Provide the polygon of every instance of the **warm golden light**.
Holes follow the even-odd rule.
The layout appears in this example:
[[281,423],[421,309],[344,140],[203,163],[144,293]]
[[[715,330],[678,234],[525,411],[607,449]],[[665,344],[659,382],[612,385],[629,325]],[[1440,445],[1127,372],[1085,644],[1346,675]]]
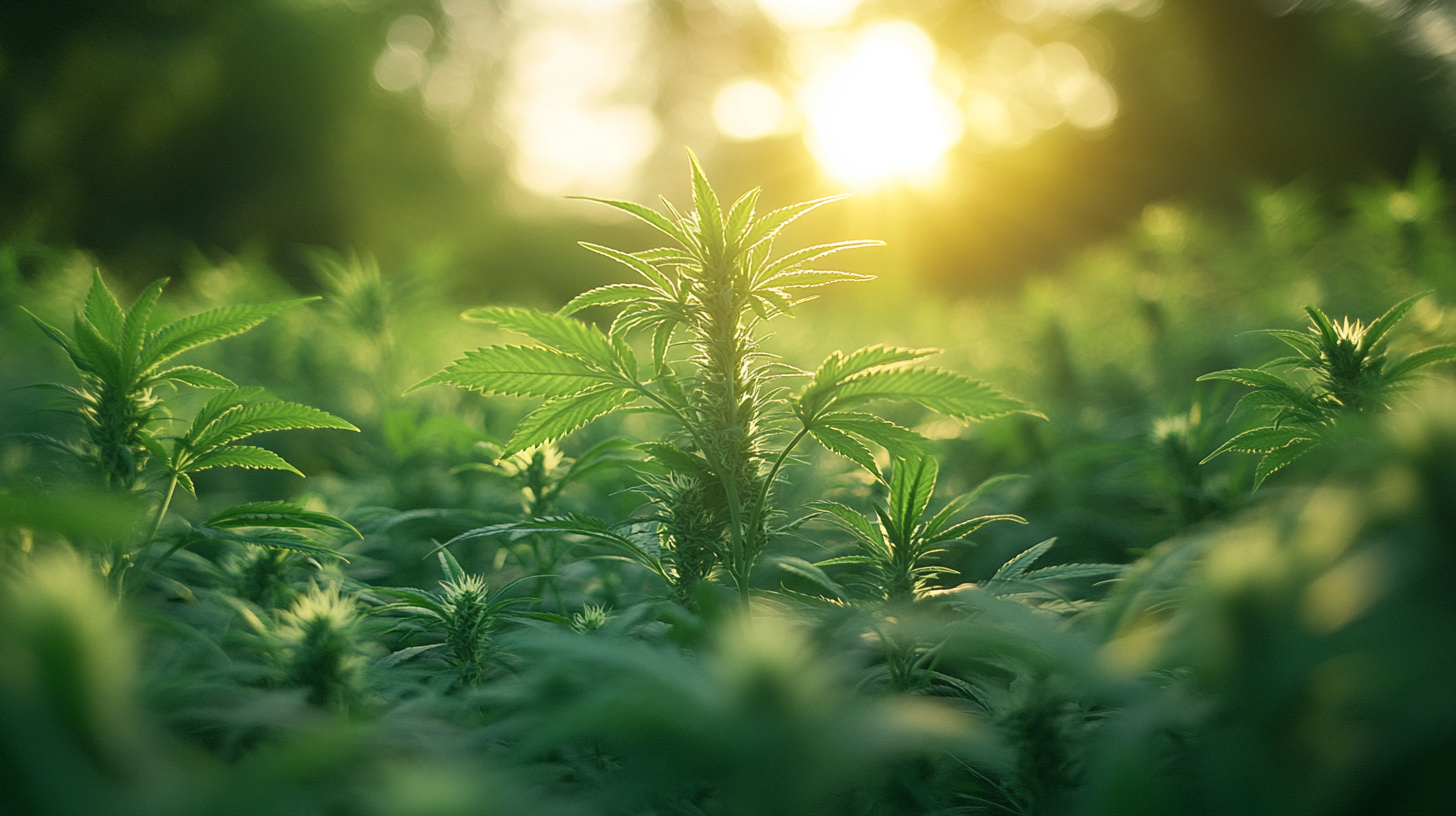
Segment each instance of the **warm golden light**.
[[712,110],[714,122],[720,131],[732,139],[746,141],[765,137],[777,131],[784,119],[785,109],[783,98],[773,87],[756,80],[744,79],[735,81],[723,87],[715,97]]
[[963,127],[960,112],[935,81],[936,51],[928,37],[917,27],[907,22],[889,22],[872,27],[858,37],[844,57],[826,60],[806,85],[801,99],[808,124],[805,140],[828,175],[852,187],[871,187],[898,180],[925,181],[935,178],[945,152],[960,139]]

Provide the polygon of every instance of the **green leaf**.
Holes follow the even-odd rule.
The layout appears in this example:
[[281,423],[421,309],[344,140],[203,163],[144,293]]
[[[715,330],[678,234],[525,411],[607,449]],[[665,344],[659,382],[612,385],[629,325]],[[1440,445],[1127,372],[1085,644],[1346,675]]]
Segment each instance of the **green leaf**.
[[81,351],[71,339],[65,333],[42,320],[24,307],[21,307],[32,319],[42,332],[65,351],[75,367],[80,371],[87,372],[95,370],[93,365],[84,356]]
[[1301,439],[1293,442],[1286,446],[1270,452],[1263,457],[1256,468],[1254,489],[1258,489],[1269,476],[1306,454],[1315,447],[1316,441],[1307,439]]
[[[147,337],[147,328],[156,303],[169,279],[162,278],[153,282],[139,295],[126,316],[120,344],[120,349],[128,361],[136,361],[139,365],[144,341]],[[140,370],[145,370],[152,366],[146,365]]]
[[1017,515],[1011,514],[998,514],[979,517],[958,523],[941,530],[937,529],[934,533],[929,531],[930,524],[925,533],[925,543],[931,544],[954,540],[962,539],[972,534],[987,524],[998,521],[1012,521],[1022,524],[1028,524],[1027,520]]
[[268,304],[224,306],[183,318],[157,331],[144,342],[140,355],[140,367],[143,371],[191,348],[247,331],[280,311],[319,299],[315,297],[310,297]]
[[267,526],[300,529],[333,530],[349,533],[356,537],[362,538],[361,534],[349,523],[328,513],[306,510],[289,501],[265,501],[239,505],[227,508],[214,514],[204,523],[212,528],[225,529],[244,527]]
[[[650,262],[637,255],[630,254],[613,248],[602,246],[587,242],[578,242],[584,248],[618,262],[638,272],[646,278],[655,286],[657,291],[668,296],[674,295],[676,290],[670,279]],[[563,314],[571,313],[563,310]]]
[[234,445],[219,450],[204,454],[185,465],[185,472],[190,473],[217,467],[238,467],[250,469],[272,469],[289,471],[302,476],[303,474],[277,454],[259,447],[242,445]]
[[605,384],[577,394],[554,398],[526,416],[516,428],[501,457],[505,457],[534,446],[561,438],[599,417],[612,412],[635,401],[638,394],[611,384]]
[[883,246],[885,242],[876,240],[852,240],[812,246],[786,254],[766,266],[755,278],[755,287],[764,280],[785,271],[797,268],[805,264],[836,253],[850,249]]
[[1456,343],[1428,348],[1409,355],[1393,365],[1385,372],[1385,380],[1389,383],[1395,383],[1412,378],[1416,371],[1426,366],[1447,361],[1456,360]]
[[1262,370],[1245,368],[1237,368],[1208,373],[1198,377],[1196,381],[1225,380],[1233,381],[1248,386],[1276,389],[1288,389],[1292,387],[1277,375]]
[[639,444],[638,448],[647,453],[649,457],[671,471],[705,480],[713,479],[713,472],[708,462],[699,454],[668,443],[647,442]]
[[214,389],[237,388],[236,384],[230,380],[209,370],[197,366],[185,365],[170,368],[152,375],[151,379],[159,382],[166,381],[171,381],[202,388]]
[[357,427],[324,411],[301,404],[281,401],[265,401],[249,405],[237,406],[228,410],[206,426],[196,436],[191,429],[185,439],[192,450],[204,450],[266,431],[325,428],[358,431]]
[[864,468],[878,478],[878,466],[871,451],[857,440],[845,433],[832,427],[816,425],[810,429],[810,434],[828,450],[846,458]]
[[387,669],[428,651],[440,648],[447,644],[441,643],[407,647],[397,650],[374,663],[374,669]]
[[790,205],[773,211],[753,222],[742,242],[738,247],[740,252],[750,250],[765,242],[774,239],[784,227],[805,214],[826,204],[847,198],[847,193]]
[[529,337],[605,370],[613,367],[613,352],[611,344],[603,333],[593,326],[563,315],[528,309],[508,307],[486,307],[469,310],[463,314],[466,319],[493,322],[505,328]]
[[938,463],[934,457],[923,453],[895,462],[891,475],[889,500],[893,518],[899,526],[898,541],[909,541],[934,492],[938,474]]
[[873,280],[875,276],[863,274],[839,271],[799,270],[780,273],[764,281],[760,286],[778,289],[811,288],[823,286],[838,282],[853,282]]
[[612,305],[636,301],[656,295],[658,291],[645,285],[620,283],[606,285],[592,289],[574,298],[557,313],[563,316],[568,316],[588,307],[606,305]]
[[743,237],[753,217],[756,204],[761,192],[760,188],[753,188],[740,197],[731,207],[726,222],[726,235],[728,242],[736,243]]
[[1370,354],[1381,344],[1388,333],[1405,315],[1416,302],[1430,293],[1423,292],[1407,298],[1394,305],[1383,315],[1372,323],[1366,330],[1362,338],[1359,349],[1363,353]]
[[1025,574],[1025,579],[1030,581],[1049,580],[1066,580],[1113,575],[1120,576],[1128,570],[1128,565],[1101,563],[1074,563],[1053,566],[1031,571]]
[[1271,426],[1257,428],[1242,432],[1221,445],[1199,463],[1204,464],[1225,452],[1231,451],[1257,453],[1265,453],[1275,451],[1300,441],[1308,441],[1312,439],[1312,433],[1296,426]]
[[458,584],[464,582],[467,578],[467,574],[453,554],[446,548],[440,548],[437,552],[437,557],[440,563],[442,570],[449,580]]
[[872,368],[907,363],[939,353],[940,349],[927,348],[917,349],[887,346],[877,344],[857,350],[846,357],[837,351],[831,353],[821,365],[815,376],[812,386],[832,386],[847,378]]
[[914,456],[930,443],[926,438],[915,432],[871,414],[856,412],[842,412],[822,415],[816,422],[816,426],[825,426],[857,435],[883,447],[892,457],[901,459]]
[[840,600],[848,600],[848,596],[838,582],[825,573],[819,564],[811,563],[804,559],[790,556],[774,556],[767,559],[769,565],[777,567],[784,571],[808,580],[819,588],[828,592],[833,597]]
[[118,302],[102,280],[99,269],[93,271],[93,280],[85,304],[85,318],[105,337],[114,344],[120,341],[123,334],[125,317]]
[[615,531],[607,522],[595,517],[574,513],[493,525],[466,532],[446,543],[447,547],[456,543],[479,538],[489,538],[517,532],[553,533],[582,536],[605,544],[647,568],[666,581],[667,576],[659,560],[629,538]]
[[826,511],[841,526],[850,532],[863,543],[869,546],[873,551],[882,553],[887,551],[885,539],[880,529],[861,514],[841,503],[825,500],[811,502],[808,506],[813,509]]
[[707,179],[695,154],[689,148],[688,152],[691,173],[694,205],[703,242],[712,258],[722,258],[725,249],[724,228],[721,206],[715,193]]
[[1006,562],[992,577],[992,581],[1018,579],[1024,575],[1033,563],[1043,555],[1054,545],[1056,538],[1051,538],[1034,545]]
[[651,225],[676,240],[685,247],[692,247],[693,243],[683,231],[671,221],[659,213],[647,207],[631,202],[604,199],[581,196],[568,196],[568,198],[592,201],[610,206],[628,213]]
[[990,385],[941,369],[926,367],[871,370],[845,380],[834,390],[832,404],[845,406],[876,400],[906,400],[916,402],[932,410],[962,421],[981,420],[1027,410],[1022,403],[1005,395]]
[[578,358],[544,347],[503,345],[482,348],[472,352],[434,375],[409,388],[406,394],[431,385],[444,384],[465,388],[486,394],[553,397],[575,394],[599,384],[609,378],[604,373],[594,370]]
[[337,559],[347,563],[348,559],[334,550],[325,547],[302,535],[291,530],[271,528],[246,528],[239,530],[218,530],[207,537],[257,546],[288,550],[311,556]]
[[1322,343],[1325,348],[1335,348],[1338,343],[1338,334],[1328,316],[1316,306],[1306,306],[1304,309],[1316,326],[1322,339]]

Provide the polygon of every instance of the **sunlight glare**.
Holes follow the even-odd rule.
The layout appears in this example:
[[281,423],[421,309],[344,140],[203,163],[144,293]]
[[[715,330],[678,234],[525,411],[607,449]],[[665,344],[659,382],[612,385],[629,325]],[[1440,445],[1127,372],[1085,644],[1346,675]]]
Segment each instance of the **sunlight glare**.
[[783,122],[785,111],[783,98],[774,88],[758,80],[741,79],[724,86],[715,97],[712,110],[714,122],[720,131],[731,139],[744,141],[762,138],[776,132]]
[[933,179],[946,151],[960,139],[963,125],[959,111],[935,81],[936,53],[933,43],[919,28],[905,21],[879,24],[860,34],[847,56],[826,62],[804,87],[802,103],[808,122],[806,139],[813,154],[830,177],[853,187],[871,187],[895,180],[928,181]]

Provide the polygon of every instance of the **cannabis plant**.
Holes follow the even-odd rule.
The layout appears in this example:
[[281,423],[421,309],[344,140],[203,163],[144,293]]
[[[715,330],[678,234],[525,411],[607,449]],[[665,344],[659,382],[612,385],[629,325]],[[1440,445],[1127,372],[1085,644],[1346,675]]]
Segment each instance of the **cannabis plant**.
[[494,655],[493,632],[508,621],[526,618],[543,619],[569,626],[573,622],[555,615],[510,610],[512,606],[533,601],[530,597],[503,597],[506,593],[529,578],[516,579],[491,592],[483,576],[467,574],[449,550],[441,549],[437,554],[446,578],[437,592],[407,588],[370,588],[371,592],[397,600],[375,607],[373,612],[404,612],[409,616],[398,628],[427,637],[440,638],[436,642],[402,648],[380,662],[381,668],[390,666],[424,653],[439,650],[445,661],[456,673],[459,684],[476,686],[484,680]]
[[[1204,459],[1203,463],[1229,451],[1264,454],[1255,470],[1255,489],[1271,474],[1299,458],[1329,436],[1342,416],[1388,409],[1396,396],[1420,380],[1421,370],[1430,365],[1456,359],[1456,343],[1431,347],[1392,361],[1386,356],[1389,333],[1424,293],[1402,300],[1369,325],[1346,318],[1336,323],[1316,306],[1304,307],[1313,324],[1306,333],[1278,329],[1265,331],[1291,346],[1297,354],[1272,360],[1257,369],[1239,368],[1204,374],[1199,380],[1228,380],[1255,388],[1237,403],[1276,411],[1271,422],[1235,435]],[[1268,370],[1281,367],[1310,373],[1305,385]]]
[[[145,289],[128,310],[122,308],[97,271],[71,336],[32,315],[38,327],[67,353],[81,380],[80,386],[51,383],[41,386],[61,393],[82,424],[82,439],[72,442],[33,434],[29,440],[75,455],[95,481],[111,489],[129,491],[150,488],[147,472],[153,462],[167,482],[146,534],[138,540],[112,540],[107,572],[118,589],[127,570],[144,561],[162,526],[178,485],[195,494],[192,474],[216,467],[267,468],[301,473],[276,453],[238,442],[259,432],[306,428],[357,429],[349,423],[315,408],[264,397],[263,389],[240,387],[215,372],[194,365],[168,365],[173,358],[192,348],[247,331],[282,310],[315,299],[307,298],[270,304],[226,306],[185,317],[156,329],[150,328],[152,314],[167,281],[162,278]],[[353,529],[339,520],[273,502],[226,509],[201,528],[214,531],[242,527],[284,528],[275,535],[230,536],[235,540],[304,551],[322,550],[286,528]],[[180,385],[212,390],[216,394],[197,412],[181,437],[163,436],[165,423],[176,421],[164,396]],[[183,537],[158,563],[196,538]]]
[[990,484],[952,500],[930,518],[922,521],[934,492],[938,475],[938,466],[934,457],[920,454],[896,462],[888,481],[890,489],[887,505],[873,504],[874,519],[867,518],[846,505],[830,501],[814,502],[811,506],[826,512],[832,521],[849,532],[862,552],[818,562],[817,567],[853,564],[870,568],[868,583],[873,593],[882,600],[898,605],[922,598],[935,575],[956,573],[954,569],[929,563],[930,557],[943,551],[942,545],[964,539],[988,523],[999,521],[1027,522],[1020,516],[1009,514],[983,516],[954,523],[955,516],[978,499]]
[[[649,480],[654,510],[620,528],[597,519],[571,516],[522,522],[514,528],[578,534],[611,544],[663,577],[681,599],[691,597],[697,584],[725,571],[745,603],[753,565],[782,525],[772,496],[783,467],[807,437],[877,474],[872,445],[905,457],[925,442],[917,433],[859,409],[876,400],[906,400],[965,422],[1027,409],[987,384],[920,363],[936,350],[872,346],[847,355],[836,352],[811,374],[780,362],[761,347],[763,323],[789,313],[807,289],[870,276],[812,268],[814,262],[843,250],[878,245],[877,241],[855,240],[810,247],[774,257],[772,244],[789,222],[837,198],[819,199],[757,214],[758,189],[752,190],[724,210],[695,157],[689,153],[694,205],[686,214],[664,199],[665,213],[624,201],[598,200],[637,217],[671,239],[671,246],[634,253],[591,244],[582,245],[631,269],[642,281],[606,285],[579,295],[557,313],[502,307],[471,309],[463,317],[492,323],[534,339],[539,345],[498,345],[478,349],[414,387],[445,383],[490,394],[544,397],[547,402],[520,421],[503,452],[504,457],[562,437],[601,416],[634,407],[667,417],[676,428],[667,439],[638,446],[664,475]],[[571,316],[585,308],[605,306],[618,310],[606,333]],[[636,333],[650,337],[650,359],[641,361],[630,340]],[[808,377],[808,384],[794,392],[787,380]]]

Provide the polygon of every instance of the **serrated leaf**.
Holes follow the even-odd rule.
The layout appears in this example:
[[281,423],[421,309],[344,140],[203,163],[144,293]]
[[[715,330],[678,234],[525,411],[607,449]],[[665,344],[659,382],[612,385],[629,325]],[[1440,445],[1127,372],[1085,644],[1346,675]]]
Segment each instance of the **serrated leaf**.
[[197,366],[185,365],[170,368],[156,373],[150,378],[158,382],[168,381],[177,382],[201,388],[216,389],[238,387],[232,381],[212,371]]
[[238,467],[250,469],[272,469],[289,471],[302,476],[303,474],[277,454],[259,447],[242,445],[235,445],[204,454],[184,464],[186,472],[193,473],[203,470],[218,467]]
[[877,344],[860,349],[846,356],[837,351],[831,353],[820,366],[810,387],[832,386],[847,378],[872,368],[911,362],[941,352],[933,348],[914,349],[881,345]]
[[845,380],[832,392],[832,406],[847,406],[875,400],[914,401],[932,410],[962,421],[982,420],[1028,409],[1023,404],[987,384],[946,370],[927,367],[870,370]]
[[713,478],[713,472],[708,462],[699,454],[671,444],[650,442],[639,444],[638,448],[647,453],[650,458],[672,471],[706,480]]
[[[139,363],[144,342],[147,336],[147,327],[156,303],[169,279],[161,278],[149,285],[137,298],[125,318],[123,331],[119,347],[127,359]],[[151,366],[143,366],[141,370],[145,370]]]
[[80,371],[85,372],[93,370],[93,366],[84,357],[79,349],[67,334],[47,323],[24,307],[21,307],[43,333],[65,351],[75,367]]
[[1054,545],[1056,538],[1051,538],[1034,545],[1006,562],[992,577],[992,581],[1019,579],[1027,572],[1031,565],[1043,555]]
[[1264,426],[1240,433],[1224,443],[1199,463],[1204,464],[1225,452],[1231,451],[1255,453],[1268,453],[1288,446],[1298,441],[1308,441],[1313,437],[1310,432],[1297,427],[1285,426]]
[[658,291],[645,285],[620,283],[597,287],[577,296],[567,303],[558,313],[564,316],[569,316],[583,309],[594,306],[611,305],[636,301],[656,295]]
[[535,310],[511,307],[484,307],[467,311],[463,315],[466,319],[493,322],[507,329],[522,334],[602,369],[611,369],[613,360],[612,346],[604,334],[593,326],[563,315]]
[[442,570],[449,580],[457,584],[464,582],[467,578],[467,574],[453,554],[448,548],[440,548],[436,554],[441,566]]
[[526,416],[517,427],[501,456],[505,457],[542,443],[559,439],[595,419],[625,406],[636,400],[637,394],[612,384],[603,384],[592,389],[568,396],[554,398]]
[[85,302],[85,318],[104,336],[114,343],[120,340],[123,333],[125,317],[119,304],[104,283],[98,268],[93,273],[93,280]]
[[882,531],[861,514],[841,503],[825,500],[810,502],[809,507],[829,513],[839,524],[850,532],[863,543],[870,546],[876,552],[887,552],[887,547]]
[[781,230],[794,220],[823,205],[846,198],[848,194],[822,198],[790,205],[770,212],[753,222],[739,247],[740,252],[750,250],[776,237]]
[[851,272],[820,270],[797,270],[783,272],[766,279],[760,286],[776,289],[813,288],[840,282],[854,282],[872,280],[874,276]]
[[1305,439],[1296,441],[1286,446],[1270,452],[1263,457],[1256,468],[1254,489],[1258,489],[1269,476],[1306,454],[1317,444],[1312,440]]
[[544,347],[503,345],[476,349],[434,375],[409,388],[406,394],[431,385],[441,384],[457,386],[486,394],[522,396],[553,397],[575,394],[602,383],[609,376],[591,368],[579,358]]
[[305,536],[290,530],[271,528],[245,528],[241,530],[216,530],[209,537],[251,545],[292,551],[311,556],[333,558],[348,563],[348,559],[336,551],[318,544]]
[[1278,376],[1262,370],[1245,368],[1237,368],[1208,373],[1198,377],[1196,381],[1225,380],[1233,381],[1248,386],[1277,389],[1288,389],[1292,387]]
[[1381,344],[1388,333],[1405,315],[1414,304],[1428,293],[1423,292],[1407,298],[1394,305],[1384,314],[1369,326],[1362,337],[1359,350],[1366,354],[1370,354]]
[[883,246],[884,242],[876,240],[852,240],[812,246],[785,254],[763,268],[757,275],[754,282],[756,287],[766,279],[785,271],[796,269],[802,265],[845,250],[878,246]]
[[260,432],[302,429],[334,429],[358,431],[352,424],[319,409],[296,403],[270,400],[231,408],[219,415],[216,420],[199,429],[195,423],[184,440],[190,449],[200,451],[210,449]]
[[567,196],[571,198],[591,201],[612,207],[628,213],[651,225],[676,240],[685,247],[690,247],[694,244],[681,229],[661,214],[647,207],[632,202],[595,198],[583,196]]
[[720,204],[715,192],[708,181],[695,154],[688,149],[690,165],[694,207],[703,243],[711,258],[718,259],[723,257],[725,246],[723,217]]
[[1412,354],[1402,359],[1390,367],[1385,373],[1386,382],[1394,383],[1409,379],[1418,370],[1426,366],[1456,359],[1456,344],[1431,347]]
[[810,434],[828,450],[846,458],[878,477],[878,466],[871,451],[857,440],[842,431],[826,426],[815,426],[810,429]]
[[239,505],[227,508],[214,514],[206,520],[205,525],[220,529],[265,526],[300,529],[333,530],[347,532],[356,537],[362,537],[358,530],[347,522],[327,513],[306,510],[288,501],[265,501]]
[[247,331],[280,311],[319,299],[315,296],[267,304],[225,306],[185,317],[159,330],[146,339],[140,352],[140,369],[145,370],[189,349],[200,345]]
[[622,553],[631,560],[643,565],[666,581],[667,577],[659,560],[635,542],[614,530],[607,522],[595,517],[574,513],[493,525],[466,532],[446,543],[447,547],[456,543],[481,538],[489,538],[516,532],[554,533],[583,536],[605,544]]
[[934,492],[938,474],[938,464],[934,456],[919,453],[911,457],[896,461],[892,470],[889,499],[893,518],[899,527],[898,540],[909,541]]
[[857,435],[884,448],[893,458],[906,458],[924,450],[930,441],[920,434],[871,414],[856,412],[843,412],[822,415],[814,424],[830,427]]
[[731,207],[726,222],[726,234],[728,242],[737,243],[745,233],[753,217],[757,201],[761,192],[760,188],[753,188],[740,197]]
[[1025,578],[1030,581],[1049,580],[1068,580],[1109,575],[1121,575],[1127,571],[1127,565],[1103,563],[1074,563],[1048,567],[1027,572]]
[[670,297],[674,295],[676,290],[670,279],[649,261],[641,257],[641,253],[635,255],[611,248],[587,242],[579,242],[579,245],[591,251],[609,258],[630,268],[642,275],[664,295]]
[[932,533],[927,529],[925,536],[925,543],[932,544],[947,541],[962,539],[972,534],[987,524],[999,521],[1011,521],[1022,524],[1028,524],[1027,520],[1015,514],[997,514],[979,517],[958,523]]

